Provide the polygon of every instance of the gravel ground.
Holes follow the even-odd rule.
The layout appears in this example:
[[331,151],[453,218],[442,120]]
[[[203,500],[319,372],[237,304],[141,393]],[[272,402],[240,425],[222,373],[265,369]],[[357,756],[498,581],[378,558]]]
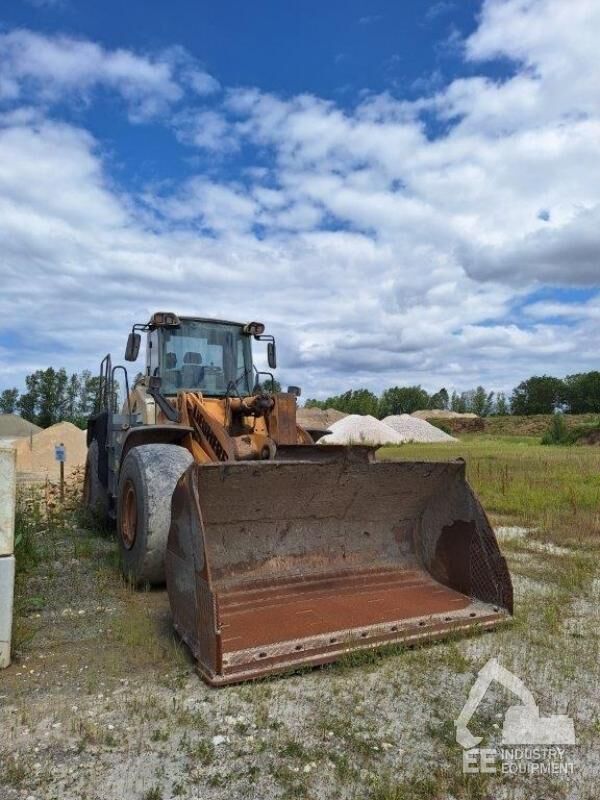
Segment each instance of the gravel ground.
[[[597,580],[572,597],[555,581],[570,568],[567,556],[527,550],[527,536],[506,536],[515,585],[517,614],[513,625],[492,633],[421,647],[352,657],[334,666],[217,690],[208,688],[197,676],[186,651],[172,634],[166,592],[134,592],[119,579],[112,538],[69,526],[49,537],[47,556],[19,585],[17,659],[0,677],[0,797],[4,800],[157,800],[171,798],[312,798],[372,798],[378,800],[409,798],[571,798],[577,800],[595,799],[600,730],[599,597]],[[542,714],[568,713],[575,721],[578,744],[567,753],[574,765],[573,776],[464,776],[462,772],[462,751],[455,741],[454,723],[479,670],[491,655],[520,676],[536,696]],[[487,694],[470,726],[490,746],[498,741],[503,712],[515,699],[496,687]]]

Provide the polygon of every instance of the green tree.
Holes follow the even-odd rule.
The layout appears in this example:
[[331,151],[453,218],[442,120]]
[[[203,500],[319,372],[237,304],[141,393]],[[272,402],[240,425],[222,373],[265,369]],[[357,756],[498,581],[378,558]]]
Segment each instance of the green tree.
[[450,401],[450,410],[454,412],[461,413],[466,413],[466,403],[464,395],[460,395],[455,391],[453,391]]
[[499,416],[505,416],[510,414],[510,408],[508,400],[503,392],[499,392],[496,397],[493,414]]
[[577,414],[584,413],[596,413],[600,412],[600,372],[596,371],[589,371],[591,372],[570,375],[565,378],[565,392],[564,399],[571,413]]
[[326,407],[332,407],[349,414],[371,415],[376,416],[378,407],[378,399],[376,395],[367,389],[356,389],[347,391],[341,395],[326,399]]
[[79,381],[80,385],[78,403],[78,413],[79,419],[85,421],[89,416],[93,414],[96,407],[100,382],[100,377],[92,374],[89,370],[85,370],[81,373]]
[[547,414],[553,413],[555,409],[565,403],[566,389],[564,381],[558,378],[547,376],[534,376],[522,382],[513,390],[511,398],[511,406],[512,414],[518,415]]
[[384,391],[379,401],[378,415],[380,419],[390,415],[409,414],[417,410],[428,409],[430,402],[430,398],[427,392],[419,385],[415,386],[401,387],[392,387]]
[[306,408],[315,408],[324,409],[326,408],[325,401],[320,401],[314,398],[310,398],[305,401],[304,406]]
[[16,411],[19,392],[17,388],[4,389],[0,395],[0,413],[5,414],[11,414]]
[[493,405],[494,392],[487,392],[483,386],[478,386],[477,388],[469,392],[465,393],[469,398],[465,404],[468,412],[474,413],[481,417],[488,416],[491,412]]
[[40,369],[29,375],[25,379],[27,391],[20,395],[17,404],[19,411],[24,418],[43,427],[48,427],[60,421],[67,420],[84,428],[88,416],[93,412],[100,379],[87,371],[69,376],[64,368],[56,369],[50,367],[44,370]]
[[272,381],[269,379],[262,382],[263,383],[258,382],[254,388],[257,393],[263,391],[269,393],[276,394],[281,392],[282,390],[281,384],[277,380],[273,379]]
[[378,407],[378,400],[377,396],[367,389],[359,389],[355,390],[349,390],[339,395],[335,395],[320,401],[313,399],[307,399],[304,405],[308,408],[322,408],[320,409],[334,408],[347,414],[376,415]]
[[441,388],[441,389],[430,397],[429,408],[433,409],[437,409],[444,410],[448,408],[450,400],[447,390],[445,388]]
[[79,417],[79,401],[81,389],[81,378],[75,373],[69,377],[65,388],[63,404],[61,410],[61,417],[72,422],[76,422]]

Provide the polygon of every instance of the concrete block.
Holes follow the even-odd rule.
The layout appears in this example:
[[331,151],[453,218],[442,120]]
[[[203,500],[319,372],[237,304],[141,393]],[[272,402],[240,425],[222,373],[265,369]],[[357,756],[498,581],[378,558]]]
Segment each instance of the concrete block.
[[14,448],[0,447],[0,557],[14,554],[14,525],[16,494],[16,452]]
[[10,663],[11,635],[12,631],[13,611],[14,582],[15,574],[15,559],[13,555],[9,556],[0,557],[0,668],[8,667]]

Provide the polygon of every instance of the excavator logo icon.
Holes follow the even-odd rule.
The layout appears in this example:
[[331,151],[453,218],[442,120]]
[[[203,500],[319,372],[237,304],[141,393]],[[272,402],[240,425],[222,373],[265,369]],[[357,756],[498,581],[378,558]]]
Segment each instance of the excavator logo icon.
[[474,737],[468,729],[468,724],[492,682],[496,681],[503,685],[519,697],[521,703],[509,707],[505,715],[502,733],[502,745],[575,745],[575,733],[572,719],[565,715],[540,717],[539,709],[532,694],[518,677],[498,663],[495,658],[490,658],[480,671],[467,700],[459,716],[455,721],[457,742],[466,750],[471,750],[480,744],[482,737]]

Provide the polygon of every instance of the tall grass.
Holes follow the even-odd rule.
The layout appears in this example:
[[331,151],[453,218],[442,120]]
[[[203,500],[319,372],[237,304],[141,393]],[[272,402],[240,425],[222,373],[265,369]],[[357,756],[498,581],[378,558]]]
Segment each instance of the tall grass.
[[64,502],[60,500],[58,487],[51,483],[18,486],[15,514],[15,558],[17,575],[29,572],[42,562],[51,558],[55,553],[56,540],[67,526],[71,526],[79,513],[81,494],[78,480],[73,480],[66,484]]
[[467,477],[485,508],[496,524],[512,524],[535,528],[533,535],[543,540],[593,549],[600,548],[600,447],[545,447],[532,437],[495,437],[475,434],[464,436],[458,443],[434,444],[409,444],[398,447],[388,447],[378,451],[378,458],[409,460],[446,460],[463,456],[467,464]]

